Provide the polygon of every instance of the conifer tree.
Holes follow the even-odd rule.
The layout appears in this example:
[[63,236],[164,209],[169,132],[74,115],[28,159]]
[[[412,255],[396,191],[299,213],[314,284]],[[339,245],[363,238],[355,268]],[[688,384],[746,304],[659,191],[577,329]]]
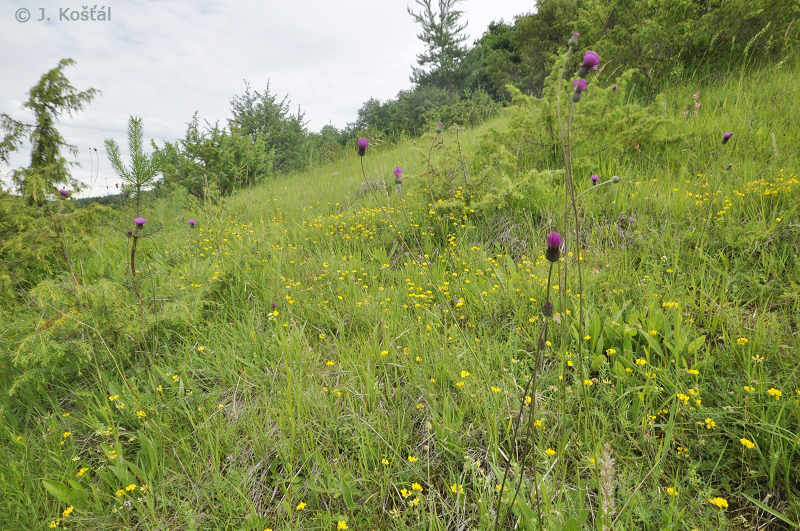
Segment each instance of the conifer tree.
[[419,67],[412,67],[411,82],[420,85],[434,85],[443,89],[452,90],[457,83],[456,76],[457,67],[461,60],[465,57],[467,50],[462,44],[468,37],[462,33],[467,25],[458,23],[464,12],[456,8],[462,0],[438,0],[438,12],[434,12],[432,5],[432,0],[415,0],[422,9],[419,13],[415,13],[409,6],[408,12],[421,27],[421,32],[416,36],[426,44],[426,51],[416,56]]
[[72,178],[69,169],[69,164],[60,152],[65,148],[72,154],[77,156],[77,148],[67,143],[55,127],[59,117],[65,113],[70,116],[83,109],[85,104],[90,103],[99,92],[93,88],[78,92],[70,83],[62,71],[67,67],[75,65],[75,61],[71,59],[61,59],[57,66],[42,76],[39,82],[30,89],[28,99],[21,107],[31,109],[34,115],[35,124],[27,124],[17,121],[5,114],[0,114],[0,125],[7,133],[0,144],[0,161],[7,162],[10,152],[15,151],[21,146],[23,138],[26,134],[32,148],[30,166],[12,171],[12,180],[18,192],[33,202],[56,192],[59,182],[76,190],[80,188],[80,182]]

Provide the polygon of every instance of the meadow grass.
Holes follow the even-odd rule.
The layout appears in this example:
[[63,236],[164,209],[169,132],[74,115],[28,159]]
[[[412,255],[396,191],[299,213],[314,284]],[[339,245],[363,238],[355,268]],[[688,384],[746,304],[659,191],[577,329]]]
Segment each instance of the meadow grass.
[[[722,76],[714,84],[665,86],[659,108],[672,124],[658,130],[665,146],[625,146],[626,155],[603,155],[618,141],[614,136],[575,137],[575,157],[592,155],[595,174],[622,180],[590,190],[589,174],[575,173],[581,220],[584,314],[579,317],[574,289],[566,292],[563,305],[554,280],[556,311],[532,396],[522,393],[535,362],[549,262],[545,261],[545,235],[561,223],[563,192],[553,175],[528,166],[507,145],[522,146],[539,132],[516,136],[520,106],[472,130],[455,129],[368,151],[249,189],[217,202],[200,202],[179,193],[145,206],[147,219],[164,227],[138,242],[136,286],[127,275],[130,241],[123,235],[133,219],[127,210],[91,237],[88,251],[72,258],[86,297],[73,301],[67,274],[43,283],[18,304],[4,305],[2,431],[0,522],[4,528],[285,529],[484,529],[493,527],[498,493],[507,511],[516,486],[521,492],[509,510],[521,528],[576,529],[695,529],[790,528],[800,521],[800,383],[797,330],[800,311],[800,200],[797,67],[787,64]],[[528,171],[538,194],[515,199],[514,180]],[[516,439],[510,437],[521,402],[527,422]],[[395,165],[405,170],[402,194],[392,184]],[[587,375],[577,377],[577,344],[581,343]],[[501,494],[498,486],[508,460],[512,479]],[[478,208],[482,195],[495,197],[496,209]],[[720,144],[724,130],[735,134],[725,146]],[[518,465],[528,451],[532,457],[524,471]]]

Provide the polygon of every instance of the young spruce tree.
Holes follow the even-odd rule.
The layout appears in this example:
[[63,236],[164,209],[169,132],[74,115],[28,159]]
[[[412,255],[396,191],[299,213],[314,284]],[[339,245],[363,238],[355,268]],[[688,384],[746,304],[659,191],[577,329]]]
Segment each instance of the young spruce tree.
[[422,9],[419,13],[414,13],[409,6],[408,12],[422,28],[418,38],[426,44],[427,50],[423,53],[417,55],[417,61],[420,67],[412,67],[411,82],[420,85],[432,85],[451,91],[457,84],[456,74],[458,65],[468,52],[462,44],[468,37],[462,33],[468,24],[459,24],[459,20],[464,13],[456,7],[462,0],[438,0],[438,14],[432,8],[432,0],[415,0]]
[[56,195],[59,182],[75,190],[80,190],[81,183],[71,177],[68,162],[62,154],[62,149],[66,148],[72,155],[77,155],[77,147],[67,143],[55,127],[59,117],[65,113],[70,116],[83,109],[85,104],[90,103],[99,92],[93,88],[78,92],[71,84],[62,71],[67,67],[75,65],[75,61],[71,59],[61,59],[57,66],[42,76],[39,82],[30,89],[28,99],[21,107],[31,109],[34,115],[35,124],[26,124],[18,121],[5,114],[0,114],[0,126],[7,132],[0,144],[0,161],[7,162],[10,153],[20,148],[25,135],[32,146],[30,167],[14,170],[11,175],[13,183],[19,193],[28,199],[31,204],[47,197]]

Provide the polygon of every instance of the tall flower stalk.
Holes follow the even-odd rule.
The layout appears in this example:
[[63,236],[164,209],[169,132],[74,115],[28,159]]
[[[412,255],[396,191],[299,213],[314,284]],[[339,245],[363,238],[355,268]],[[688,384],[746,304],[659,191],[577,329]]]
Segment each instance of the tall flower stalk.
[[[546,291],[545,301],[542,306],[543,319],[534,360],[534,365],[520,401],[520,407],[515,420],[511,439],[512,443],[516,442],[526,405],[530,404],[530,410],[527,423],[527,438],[533,441],[533,428],[536,417],[536,390],[539,366],[543,347],[547,341],[549,326],[549,320],[553,315],[553,306],[550,300],[553,268],[560,258],[560,251],[563,244],[563,240],[560,234],[554,231],[546,237],[547,248],[545,256],[550,263]],[[509,505],[513,507],[522,485],[523,472],[530,456],[532,460],[533,478],[533,493],[536,502],[535,506],[539,527],[543,529],[541,511],[539,502],[538,482],[534,449],[535,445],[531,442],[522,457],[520,464],[520,476],[515,489],[514,495]],[[506,462],[502,479],[500,485],[496,509],[495,530],[505,521],[505,516],[501,517],[502,497],[509,474],[511,465],[510,457]]]
[[[570,209],[574,217],[574,228],[578,283],[578,306],[577,327],[579,339],[577,353],[580,382],[585,380],[585,370],[582,353],[583,323],[583,284],[581,262],[580,223],[575,193],[571,162],[571,131],[575,112],[575,108],[588,84],[585,79],[591,70],[597,70],[600,58],[597,53],[589,50],[585,53],[582,64],[578,71],[579,78],[573,83],[574,91],[569,106],[568,120],[565,124],[562,118],[561,109],[561,92],[560,87],[565,75],[568,62],[573,46],[577,45],[577,33],[568,42],[568,48],[557,89],[557,108],[563,152],[565,171],[564,194],[564,223],[565,231],[569,224]],[[562,330],[562,352],[567,344],[567,331],[566,298],[568,281],[569,259],[569,252],[564,262],[561,296],[561,306],[565,314],[565,321]],[[589,417],[589,403],[586,388],[582,385],[582,396],[584,404],[584,416],[592,441],[594,441],[594,429]]]

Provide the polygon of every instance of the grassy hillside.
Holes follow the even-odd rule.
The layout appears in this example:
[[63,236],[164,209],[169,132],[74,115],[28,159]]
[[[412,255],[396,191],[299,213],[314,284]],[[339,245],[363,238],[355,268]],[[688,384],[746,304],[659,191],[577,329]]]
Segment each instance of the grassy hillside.
[[[628,77],[621,76],[618,89],[591,87],[576,108],[573,154],[580,220],[583,315],[579,314],[575,233],[564,226],[563,160],[555,139],[552,100],[519,100],[498,118],[470,131],[452,128],[392,147],[377,145],[345,159],[204,205],[180,193],[146,205],[133,280],[130,273],[132,214],[120,209],[73,258],[81,287],[72,289],[69,274],[56,275],[3,307],[0,489],[0,528],[268,529],[483,529],[493,527],[506,461],[513,463],[503,494],[505,513],[518,483],[522,488],[510,511],[523,528],[581,529],[610,524],[613,529],[782,529],[800,521],[800,340],[800,225],[799,104],[798,67],[784,64],[758,71],[726,74],[714,83],[673,85],[649,105],[633,101]],[[553,318],[541,312],[549,277],[545,234],[560,231],[570,250],[552,272]],[[592,189],[591,174],[622,179]],[[395,166],[403,167],[402,189],[392,181]],[[557,289],[566,262],[570,289]],[[522,403],[524,426],[513,432]],[[535,391],[524,392],[535,369]],[[523,473],[518,464],[530,450]]]

